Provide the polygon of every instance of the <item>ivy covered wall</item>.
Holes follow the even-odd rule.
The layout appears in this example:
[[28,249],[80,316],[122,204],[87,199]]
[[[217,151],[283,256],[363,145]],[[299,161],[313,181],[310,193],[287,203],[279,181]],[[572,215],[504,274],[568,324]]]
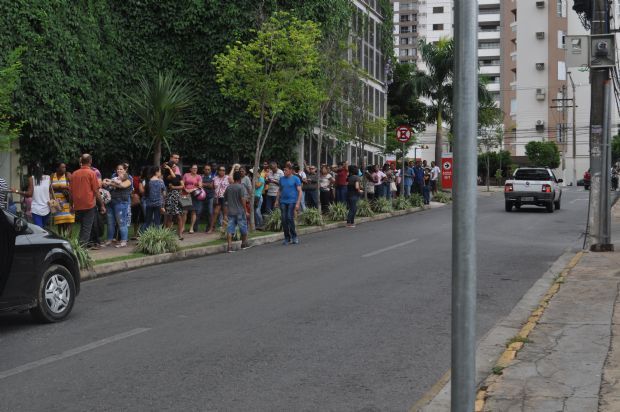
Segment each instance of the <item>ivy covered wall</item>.
[[[20,153],[24,164],[40,159],[48,166],[60,161],[74,163],[80,152],[87,151],[94,153],[96,164],[108,167],[122,158],[135,165],[148,163],[148,138],[134,134],[136,121],[129,106],[127,96],[137,92],[137,80],[142,76],[152,77],[158,70],[171,69],[192,82],[201,97],[195,103],[196,128],[174,141],[173,148],[184,156],[187,161],[249,161],[255,135],[252,124],[243,107],[221,96],[214,81],[213,57],[233,41],[248,39],[266,16],[276,9],[292,10],[297,16],[318,21],[326,32],[349,24],[351,6],[348,0],[168,0],[82,0],[13,0],[0,2],[0,62],[15,47],[24,46],[22,79],[14,98],[14,118],[25,122],[20,139]],[[265,157],[279,159],[290,158],[301,133],[306,131],[313,119],[298,119],[295,123],[281,125],[267,146]],[[389,12],[389,0],[380,0],[383,9]],[[391,29],[391,14],[386,21]]]

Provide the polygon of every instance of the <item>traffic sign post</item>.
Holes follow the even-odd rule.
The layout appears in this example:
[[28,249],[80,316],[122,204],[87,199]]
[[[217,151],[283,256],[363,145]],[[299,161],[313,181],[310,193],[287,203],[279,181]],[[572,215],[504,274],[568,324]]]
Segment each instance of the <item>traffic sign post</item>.
[[397,128],[396,133],[396,139],[402,143],[402,157],[401,180],[401,188],[400,193],[404,198],[404,192],[405,170],[405,144],[412,138],[413,132],[410,126],[402,125]]

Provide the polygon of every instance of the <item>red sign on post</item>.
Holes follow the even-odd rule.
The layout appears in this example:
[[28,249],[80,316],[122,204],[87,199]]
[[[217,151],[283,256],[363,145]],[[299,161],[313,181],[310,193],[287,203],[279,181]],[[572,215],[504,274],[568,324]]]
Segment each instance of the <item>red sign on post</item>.
[[411,138],[413,134],[413,133],[410,127],[406,126],[399,126],[396,130],[396,137],[399,142],[404,143],[408,142]]
[[441,178],[442,180],[442,189],[452,189],[453,183],[453,158],[452,153],[444,153],[442,159],[442,166],[441,170],[442,174]]

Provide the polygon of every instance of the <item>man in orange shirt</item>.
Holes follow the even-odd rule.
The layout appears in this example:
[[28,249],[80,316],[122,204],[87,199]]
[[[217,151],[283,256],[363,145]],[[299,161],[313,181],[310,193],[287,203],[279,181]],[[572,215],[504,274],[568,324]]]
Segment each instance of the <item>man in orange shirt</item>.
[[95,172],[91,169],[92,159],[91,155],[87,154],[83,154],[80,159],[81,168],[73,173],[72,177],[71,186],[70,186],[73,204],[77,219],[81,225],[79,235],[79,240],[82,245],[87,245],[89,240],[97,212],[96,205],[98,203],[102,214],[106,213],[105,205],[100,195],[99,190],[100,185]]

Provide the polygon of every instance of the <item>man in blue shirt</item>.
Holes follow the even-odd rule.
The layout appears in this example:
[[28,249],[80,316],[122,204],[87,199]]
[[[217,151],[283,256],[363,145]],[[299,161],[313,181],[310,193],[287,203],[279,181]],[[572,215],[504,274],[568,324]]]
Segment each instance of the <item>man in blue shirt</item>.
[[420,160],[417,160],[414,168],[413,169],[413,178],[414,180],[413,185],[414,189],[414,193],[422,194],[422,190],[424,185],[424,176],[425,172]]
[[299,210],[302,197],[302,187],[300,179],[293,174],[293,168],[291,164],[287,163],[284,169],[284,174],[279,181],[279,189],[275,204],[280,206],[282,223],[285,239],[283,244],[288,245],[289,243],[298,244],[299,240],[297,236],[295,225],[295,215]]

